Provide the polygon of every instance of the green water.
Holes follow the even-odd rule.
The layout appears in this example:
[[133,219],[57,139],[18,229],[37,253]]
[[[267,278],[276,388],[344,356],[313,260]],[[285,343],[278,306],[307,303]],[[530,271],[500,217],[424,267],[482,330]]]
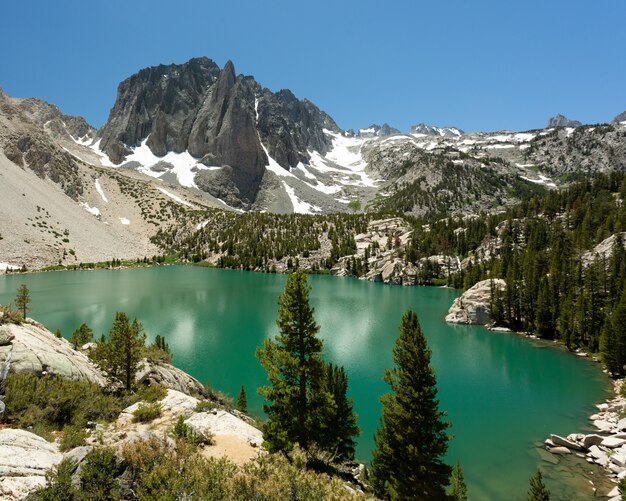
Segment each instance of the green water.
[[[409,307],[416,309],[433,353],[432,360],[438,379],[440,408],[446,410],[453,425],[448,462],[461,462],[472,499],[510,500],[525,499],[529,479],[540,462],[533,444],[543,441],[550,432],[564,434],[588,428],[587,416],[593,412],[593,405],[607,396],[610,386],[596,365],[552,347],[542,346],[512,334],[491,333],[479,327],[446,325],[442,318],[457,294],[449,289],[389,286],[336,277],[310,276],[311,302],[315,307],[327,358],[346,367],[362,433],[357,450],[358,459],[368,461],[380,412],[379,395],[387,391],[381,375],[392,363],[391,352],[402,313]],[[286,276],[189,267],[165,267],[117,271],[47,273],[0,277],[0,304],[12,300],[20,283],[28,284],[32,299],[32,316],[52,330],[59,328],[66,337],[82,322],[87,322],[97,335],[108,332],[116,311],[122,311],[142,321],[150,341],[158,334],[165,336],[172,349],[174,364],[215,388],[236,396],[242,383],[246,388],[250,412],[260,415],[262,402],[254,390],[265,382],[265,375],[254,354],[263,339],[276,334],[277,297],[283,290]],[[543,462],[542,466],[555,499],[572,499],[576,496],[562,483],[558,468]]]

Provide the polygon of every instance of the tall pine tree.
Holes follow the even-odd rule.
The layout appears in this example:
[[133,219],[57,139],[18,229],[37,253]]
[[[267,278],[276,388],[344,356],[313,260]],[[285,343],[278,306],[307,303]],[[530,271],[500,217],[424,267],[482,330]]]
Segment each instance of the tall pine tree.
[[266,446],[270,452],[290,450],[296,443],[305,450],[314,444],[323,446],[327,433],[325,417],[331,414],[335,405],[332,397],[324,385],[325,364],[322,357],[323,342],[317,335],[319,327],[313,316],[314,310],[309,304],[309,288],[306,276],[301,270],[297,270],[288,277],[285,290],[279,298],[279,311],[277,323],[280,333],[274,340],[266,339],[262,347],[257,349],[257,356],[267,373],[270,385],[259,388],[259,394],[265,397],[268,403],[264,404],[264,410],[269,417],[263,429]]
[[399,336],[393,349],[394,368],[385,372],[384,380],[391,386],[392,392],[381,396],[383,407],[380,425],[375,436],[376,448],[373,452],[372,467],[373,484],[376,495],[384,499],[397,500],[447,499],[446,487],[450,481],[451,467],[443,462],[449,438],[446,432],[451,423],[443,420],[445,413],[438,410],[438,405],[435,373],[430,364],[431,352],[428,348],[415,312],[409,309],[402,317]]
[[335,453],[335,458],[340,461],[354,459],[355,447],[356,443],[354,437],[359,435],[360,431],[357,425],[356,415],[353,410],[353,401],[347,397],[348,377],[343,367],[337,367],[330,363],[326,365],[326,388],[333,398],[335,405],[328,416],[325,425],[329,435],[326,441],[326,447]]

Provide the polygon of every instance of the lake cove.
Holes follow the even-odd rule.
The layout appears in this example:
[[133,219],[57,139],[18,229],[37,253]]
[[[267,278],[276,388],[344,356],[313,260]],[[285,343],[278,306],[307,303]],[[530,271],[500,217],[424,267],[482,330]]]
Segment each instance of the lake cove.
[[[562,435],[589,429],[588,416],[595,411],[594,404],[608,397],[612,388],[598,365],[551,346],[530,341],[518,335],[490,332],[480,327],[447,324],[442,320],[458,291],[431,287],[400,287],[329,276],[310,276],[311,296],[327,359],[346,368],[349,378],[349,394],[353,399],[362,433],[358,440],[357,459],[368,462],[381,409],[378,397],[389,390],[382,378],[385,369],[391,367],[393,346],[402,314],[410,307],[416,310],[432,351],[432,361],[438,380],[440,409],[446,410],[453,425],[449,432],[453,435],[447,458],[450,465],[460,461],[472,500],[525,500],[529,479],[540,464],[554,499],[587,499],[590,493],[580,494],[561,466],[542,461],[535,447],[553,432]],[[12,302],[19,284],[27,283],[32,299],[30,315],[53,331],[60,329],[66,338],[83,322],[88,323],[96,335],[107,333],[118,310],[142,321],[150,342],[158,334],[165,337],[172,350],[174,364],[215,388],[236,397],[242,383],[247,391],[249,412],[262,416],[262,402],[255,389],[266,382],[265,374],[254,354],[264,338],[276,335],[277,297],[283,291],[286,276],[180,266],[111,271],[43,273],[0,277],[0,303]]]

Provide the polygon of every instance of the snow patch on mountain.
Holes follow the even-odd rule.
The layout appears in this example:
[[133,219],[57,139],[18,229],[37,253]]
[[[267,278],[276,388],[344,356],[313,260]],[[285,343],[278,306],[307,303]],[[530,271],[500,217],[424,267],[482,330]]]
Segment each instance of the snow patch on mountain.
[[97,217],[101,215],[100,210],[96,207],[91,207],[85,202],[80,203],[80,205],[88,212]]
[[305,214],[312,214],[316,212],[321,212],[321,208],[308,203],[301,200],[297,197],[293,188],[283,181],[284,188],[293,206],[294,213]]
[[108,203],[108,200],[100,184],[99,179],[96,179],[95,182],[95,187],[102,199],[105,203]]
[[538,179],[528,178],[530,177],[521,176],[519,177],[527,181],[537,184],[544,185],[550,188],[557,188],[557,185],[549,178],[541,174],[538,174]]
[[197,159],[190,155],[188,151],[180,153],[168,152],[165,156],[161,157],[155,156],[147,144],[149,136],[141,142],[141,145],[132,149],[132,153],[125,158],[124,163],[133,162],[138,162],[141,166],[138,170],[143,173],[152,177],[158,178],[162,176],[164,172],[156,172],[150,168],[161,162],[170,163],[173,167],[165,171],[175,174],[178,181],[182,186],[193,188],[197,188],[194,179],[197,170],[209,170],[209,168],[199,163]]
[[167,196],[179,203],[189,207],[193,207],[193,205],[174,194],[161,187],[157,187],[157,189]]

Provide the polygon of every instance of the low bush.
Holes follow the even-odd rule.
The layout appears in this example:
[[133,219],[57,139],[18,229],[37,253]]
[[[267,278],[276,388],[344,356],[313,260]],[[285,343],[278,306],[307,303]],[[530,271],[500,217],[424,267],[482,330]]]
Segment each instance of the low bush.
[[60,450],[63,452],[67,451],[79,446],[85,445],[85,441],[88,435],[84,428],[74,425],[70,425],[65,427],[63,431],[64,432],[60,442]]
[[138,390],[137,395],[138,399],[145,402],[152,403],[162,400],[167,394],[167,387],[160,384],[153,384],[148,386],[143,386]]
[[162,410],[160,403],[140,403],[137,409],[133,413],[133,422],[136,423],[138,422],[143,423],[149,422],[161,416]]

